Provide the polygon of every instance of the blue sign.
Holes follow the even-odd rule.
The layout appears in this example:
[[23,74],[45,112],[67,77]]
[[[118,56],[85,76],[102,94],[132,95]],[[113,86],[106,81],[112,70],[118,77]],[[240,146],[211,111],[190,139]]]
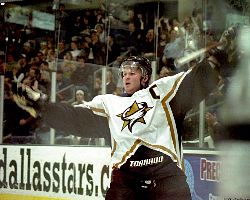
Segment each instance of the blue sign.
[[185,154],[185,170],[187,177],[187,181],[189,185],[192,197],[192,200],[214,200],[219,199],[218,192],[218,186],[220,179],[220,167],[221,163],[218,159],[218,155],[204,154]]

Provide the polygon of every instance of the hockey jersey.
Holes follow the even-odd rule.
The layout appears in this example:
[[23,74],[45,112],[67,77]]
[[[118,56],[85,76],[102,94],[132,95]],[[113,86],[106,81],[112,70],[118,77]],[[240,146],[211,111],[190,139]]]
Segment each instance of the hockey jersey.
[[[136,92],[130,97],[121,97],[110,94],[96,96],[88,105],[96,115],[107,116],[112,139],[113,137],[112,146],[112,165],[114,169],[119,168],[136,152],[139,147],[143,145],[153,150],[155,150],[167,155],[182,169],[182,152],[180,149],[175,121],[169,103],[175,95],[179,86],[184,78],[189,72],[182,72],[174,76],[165,77],[154,82],[147,88]],[[142,161],[141,165],[149,165],[156,160],[146,160]]]

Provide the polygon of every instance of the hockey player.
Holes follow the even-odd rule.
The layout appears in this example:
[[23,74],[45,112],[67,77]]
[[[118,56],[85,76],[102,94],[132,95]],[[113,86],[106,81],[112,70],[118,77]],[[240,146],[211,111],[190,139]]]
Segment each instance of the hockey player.
[[[88,137],[103,137],[109,133],[108,128],[110,129],[112,153],[111,165],[112,169],[112,175],[110,187],[106,195],[106,200],[135,200],[139,199],[150,200],[164,200],[168,199],[173,200],[190,200],[191,196],[184,171],[184,166],[183,153],[181,141],[181,129],[184,118],[187,111],[204,99],[216,86],[218,82],[218,73],[214,68],[215,64],[205,59],[194,67],[186,72],[182,72],[175,75],[159,79],[149,84],[152,72],[150,62],[145,58],[132,56],[125,60],[120,66],[125,94],[121,97],[110,94],[95,96],[92,101],[88,102],[88,108],[79,106],[75,107],[61,103],[45,103],[40,111],[42,118],[53,128],[72,132],[79,133],[87,129]],[[32,91],[28,90],[29,96],[33,98]],[[96,126],[97,122],[101,125]],[[61,116],[59,120],[57,116]],[[97,128],[101,126],[101,130]]]

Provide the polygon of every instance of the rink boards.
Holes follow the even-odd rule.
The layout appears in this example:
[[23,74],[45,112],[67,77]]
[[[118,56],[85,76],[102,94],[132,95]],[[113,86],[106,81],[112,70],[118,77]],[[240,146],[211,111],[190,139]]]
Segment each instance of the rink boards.
[[[109,186],[111,170],[109,166],[110,158],[110,148],[104,147],[70,146],[40,146],[0,145],[0,200],[67,200],[71,199],[78,200],[82,199],[87,200],[104,199],[107,190]],[[216,190],[219,181],[220,167],[220,163],[217,158],[218,153],[214,151],[185,150],[185,165],[187,177],[193,199],[217,199],[218,194]]]

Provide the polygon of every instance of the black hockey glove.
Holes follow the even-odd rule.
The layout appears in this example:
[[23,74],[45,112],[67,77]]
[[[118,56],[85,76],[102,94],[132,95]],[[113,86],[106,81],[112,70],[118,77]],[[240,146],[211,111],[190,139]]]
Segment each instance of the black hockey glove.
[[31,88],[29,86],[23,85],[20,88],[19,86],[15,92],[14,90],[13,98],[17,105],[24,110],[30,113],[30,115],[34,117],[35,118],[39,116],[41,111],[43,107],[47,101],[48,100],[48,96],[47,95],[37,91],[35,91]]

